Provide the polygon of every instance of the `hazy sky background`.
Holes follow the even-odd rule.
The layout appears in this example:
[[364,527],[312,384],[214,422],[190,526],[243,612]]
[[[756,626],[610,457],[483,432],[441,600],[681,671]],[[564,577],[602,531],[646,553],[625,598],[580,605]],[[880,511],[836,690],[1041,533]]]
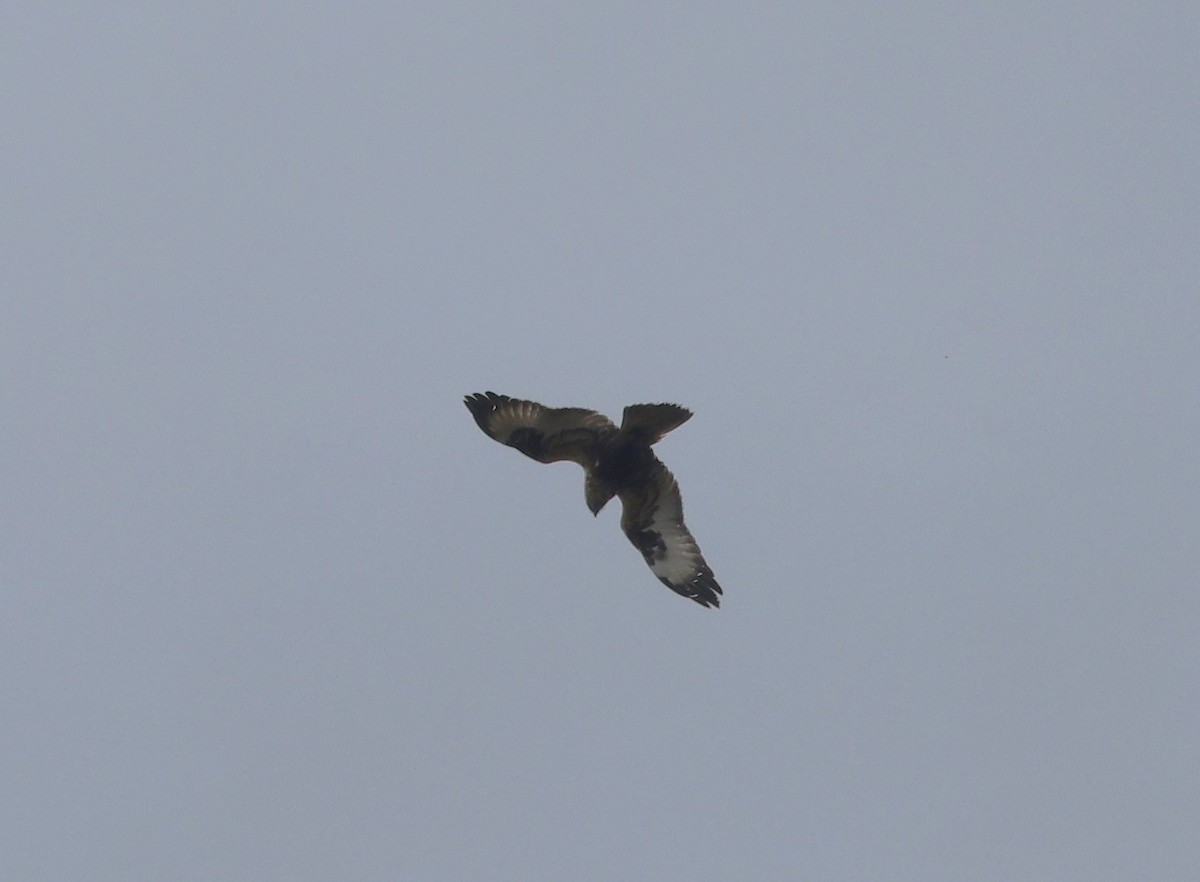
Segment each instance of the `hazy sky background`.
[[[3,124],[0,529],[0,847],[7,880],[45,880],[1103,880],[1200,879],[1200,13],[1194,3],[598,4],[17,3],[7,3],[0,38]],[[616,415],[628,402],[678,401],[697,415],[657,449],[682,485],[689,522],[727,593],[721,610],[705,610],[660,586],[618,528],[619,506],[590,517],[577,466],[541,466],[485,438],[460,401],[486,389]]]

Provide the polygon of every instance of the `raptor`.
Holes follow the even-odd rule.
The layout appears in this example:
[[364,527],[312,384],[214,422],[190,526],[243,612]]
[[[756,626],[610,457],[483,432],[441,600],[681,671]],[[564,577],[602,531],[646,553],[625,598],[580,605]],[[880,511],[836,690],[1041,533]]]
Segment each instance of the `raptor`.
[[619,496],[623,508],[621,528],[657,577],[672,590],[706,607],[718,607],[722,590],[684,522],[681,495],[675,478],[653,452],[652,445],[693,416],[690,411],[676,404],[637,404],[626,407],[619,427],[603,414],[583,408],[552,408],[530,401],[489,392],[466,395],[464,402],[481,429],[492,438],[542,463],[574,461],[585,470],[585,498],[588,507],[596,516],[611,498]]

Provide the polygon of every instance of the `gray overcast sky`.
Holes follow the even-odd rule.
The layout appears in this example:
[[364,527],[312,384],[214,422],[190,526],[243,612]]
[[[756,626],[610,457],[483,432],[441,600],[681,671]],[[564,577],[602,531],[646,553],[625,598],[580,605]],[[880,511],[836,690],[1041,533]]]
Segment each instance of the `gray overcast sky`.
[[[3,125],[0,690],[0,848],[8,880],[642,879],[1185,880],[1200,878],[1200,405],[1200,16],[1194,3],[798,4],[15,3],[7,4],[0,56]],[[658,447],[683,487],[689,523],[727,592],[722,610],[704,610],[661,587],[619,530],[617,506],[591,518],[577,466],[541,466],[486,439],[460,402],[464,393],[487,390],[611,413],[635,401],[678,401],[697,415]]]

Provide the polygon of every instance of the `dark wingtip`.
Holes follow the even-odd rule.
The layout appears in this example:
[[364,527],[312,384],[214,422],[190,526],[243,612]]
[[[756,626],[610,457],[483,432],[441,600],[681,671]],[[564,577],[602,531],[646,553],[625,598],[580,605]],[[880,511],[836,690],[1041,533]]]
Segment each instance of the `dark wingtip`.
[[707,608],[720,608],[720,597],[723,593],[712,572],[706,569],[700,572],[692,582],[686,585],[676,585],[661,577],[660,581],[677,593]]
[[484,393],[475,393],[464,396],[463,402],[469,410],[480,428],[487,432],[487,424],[492,413],[508,399],[504,396],[489,391]]

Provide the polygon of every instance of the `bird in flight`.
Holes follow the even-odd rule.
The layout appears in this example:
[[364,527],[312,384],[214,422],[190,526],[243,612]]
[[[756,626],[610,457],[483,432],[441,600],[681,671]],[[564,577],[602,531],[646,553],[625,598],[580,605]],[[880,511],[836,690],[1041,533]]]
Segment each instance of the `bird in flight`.
[[643,556],[654,574],[670,589],[706,607],[719,607],[720,587],[683,520],[682,497],[672,474],[654,454],[650,446],[693,416],[690,411],[676,404],[637,404],[626,407],[619,429],[610,419],[594,411],[580,408],[551,408],[487,391],[466,396],[463,401],[480,427],[488,436],[543,463],[571,460],[580,464],[585,470],[585,500],[595,516],[614,495],[622,502],[621,529]]

